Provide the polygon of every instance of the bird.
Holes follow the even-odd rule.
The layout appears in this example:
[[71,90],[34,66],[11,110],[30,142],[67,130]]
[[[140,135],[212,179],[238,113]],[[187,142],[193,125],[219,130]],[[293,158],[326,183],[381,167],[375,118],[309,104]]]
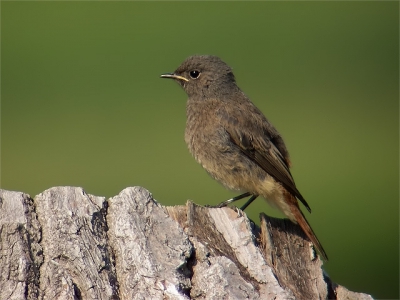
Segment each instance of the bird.
[[174,79],[183,89],[187,93],[185,141],[190,152],[198,163],[215,179],[231,190],[241,191],[245,193],[220,203],[219,207],[245,197],[251,196],[246,206],[259,196],[263,197],[270,205],[278,209],[293,222],[298,224],[324,260],[328,260],[328,256],[300,208],[298,200],[311,212],[310,207],[297,188],[290,170],[291,164],[288,151],[281,135],[276,129],[238,86],[231,67],[218,57],[210,55],[196,55],[188,57],[173,73],[162,74],[161,78]]

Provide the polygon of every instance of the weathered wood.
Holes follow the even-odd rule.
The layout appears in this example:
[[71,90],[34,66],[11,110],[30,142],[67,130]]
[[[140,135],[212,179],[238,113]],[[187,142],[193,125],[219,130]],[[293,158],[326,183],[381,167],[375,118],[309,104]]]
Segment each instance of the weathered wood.
[[372,299],[369,295],[351,292],[333,282],[323,273],[322,263],[298,227],[289,221],[276,219],[261,215],[261,228],[255,226],[243,212],[229,208],[206,208],[188,201],[186,206],[165,207],[156,202],[148,191],[140,187],[126,188],[118,195],[109,199],[86,194],[81,188],[69,187],[56,187],[45,191],[32,199],[24,193],[0,190],[0,299],[327,299]]
[[0,190],[0,299],[37,299],[39,296],[39,268],[43,261],[42,246],[40,245],[41,233],[41,229],[34,209],[33,200],[27,195],[20,192],[16,192]]
[[142,188],[127,188],[118,195],[110,199],[107,219],[109,227],[108,233],[111,247],[113,248],[116,259],[117,276],[120,284],[120,295],[122,299],[162,299],[166,297],[170,299],[188,299],[187,294],[191,287],[190,282],[191,271],[187,268],[187,263],[192,253],[193,248],[187,236],[174,220],[168,217],[162,206],[153,200],[149,192]]
[[325,276],[322,269],[322,262],[316,254],[311,243],[307,239],[301,228],[287,219],[278,219],[269,217],[261,213],[261,241],[260,245],[263,250],[264,256],[269,266],[271,266],[275,275],[282,286],[292,291],[297,299],[325,299],[333,297],[332,293],[333,291],[328,281],[325,281]]
[[107,240],[107,228],[105,217],[106,202],[104,197],[96,197],[85,193],[82,188],[62,187],[47,190],[34,198],[39,221],[42,227],[42,244],[44,261],[40,268],[40,295],[49,299],[80,299],[118,299],[118,286],[111,250]]

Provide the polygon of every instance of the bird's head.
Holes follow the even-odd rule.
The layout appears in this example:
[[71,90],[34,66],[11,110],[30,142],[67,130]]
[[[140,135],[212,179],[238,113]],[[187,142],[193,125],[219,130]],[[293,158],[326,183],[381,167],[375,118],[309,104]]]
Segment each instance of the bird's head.
[[235,78],[231,68],[219,58],[215,56],[201,55],[196,56],[192,56],[188,58],[177,68],[175,72],[171,73],[162,74],[161,78],[171,78],[178,82],[183,88],[189,97],[212,97],[218,95],[223,95],[232,91],[232,87],[236,87]]

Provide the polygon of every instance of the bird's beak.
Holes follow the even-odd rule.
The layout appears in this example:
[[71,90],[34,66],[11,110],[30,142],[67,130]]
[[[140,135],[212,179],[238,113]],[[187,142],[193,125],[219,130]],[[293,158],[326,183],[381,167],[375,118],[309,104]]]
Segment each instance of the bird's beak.
[[162,73],[161,78],[168,78],[180,80],[186,81],[190,81],[188,79],[182,76],[174,74],[175,73],[165,73],[167,74],[163,74]]

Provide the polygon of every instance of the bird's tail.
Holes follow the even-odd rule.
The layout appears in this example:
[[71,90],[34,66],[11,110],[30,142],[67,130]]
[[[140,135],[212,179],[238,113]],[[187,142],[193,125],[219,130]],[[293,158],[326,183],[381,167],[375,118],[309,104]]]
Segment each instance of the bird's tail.
[[324,249],[318,239],[304,215],[300,209],[296,198],[293,195],[289,194],[288,196],[292,198],[290,202],[291,203],[290,208],[293,216],[295,220],[299,225],[302,229],[306,235],[314,245],[319,253],[322,257],[323,259],[327,261],[328,259],[327,255]]

